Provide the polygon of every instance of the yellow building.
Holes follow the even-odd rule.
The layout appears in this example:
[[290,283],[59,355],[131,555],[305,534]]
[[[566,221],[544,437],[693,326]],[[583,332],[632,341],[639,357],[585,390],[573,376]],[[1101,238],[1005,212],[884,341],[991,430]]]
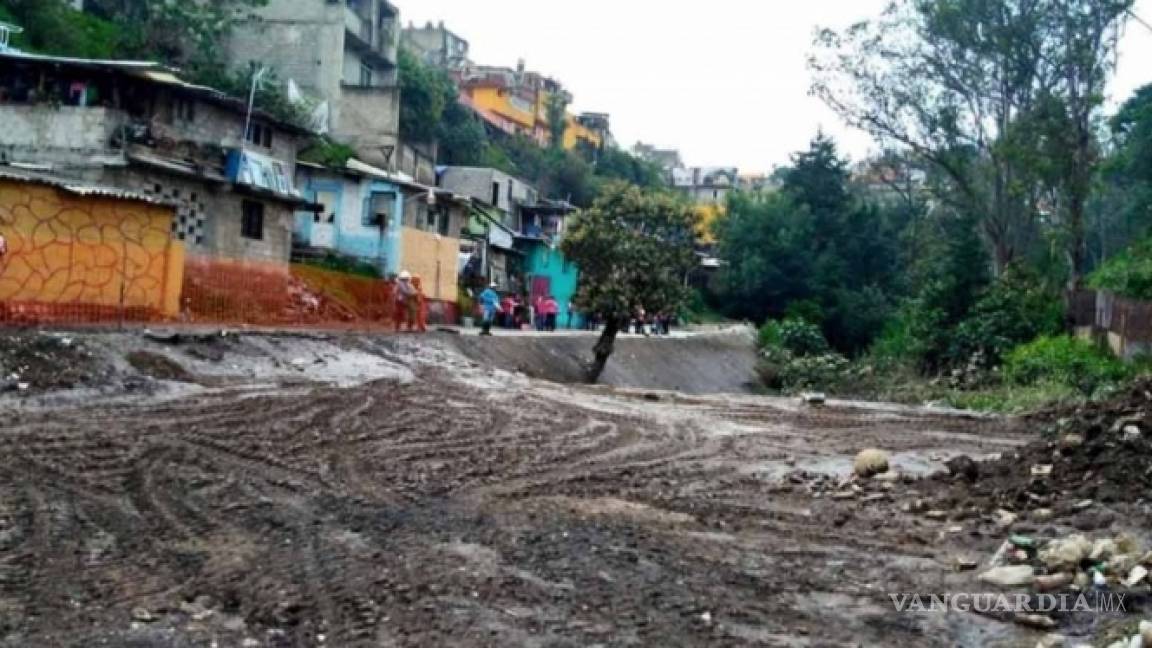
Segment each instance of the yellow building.
[[[461,71],[457,79],[466,104],[492,125],[504,132],[523,135],[543,146],[548,145],[551,136],[548,118],[548,105],[551,97],[558,93],[564,93],[566,104],[572,99],[560,84],[539,74],[518,69],[487,67],[482,66]],[[598,149],[604,145],[608,126],[608,115],[594,113],[574,114],[566,113],[567,125],[562,146],[568,151],[582,144]]]
[[7,242],[7,253],[0,257],[0,300],[8,316],[18,318],[22,313],[33,319],[73,318],[97,321],[127,314],[133,319],[178,316],[184,271],[184,247],[171,236],[176,208],[150,199],[117,190],[77,186],[59,180],[0,173],[0,233]]

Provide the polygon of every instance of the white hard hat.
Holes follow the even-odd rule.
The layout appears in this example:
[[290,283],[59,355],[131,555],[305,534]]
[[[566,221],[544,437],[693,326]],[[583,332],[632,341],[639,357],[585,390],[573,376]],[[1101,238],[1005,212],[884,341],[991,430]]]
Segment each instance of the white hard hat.
[[412,276],[409,271],[405,270],[401,272],[400,273],[398,277],[401,280],[409,280],[413,277]]

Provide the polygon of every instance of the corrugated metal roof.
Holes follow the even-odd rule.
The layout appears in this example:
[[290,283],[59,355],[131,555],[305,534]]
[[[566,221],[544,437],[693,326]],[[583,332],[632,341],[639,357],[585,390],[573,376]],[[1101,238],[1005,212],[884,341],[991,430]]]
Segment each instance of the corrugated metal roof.
[[44,55],[12,50],[0,51],[0,57],[37,62],[76,66],[110,69],[125,71],[156,70],[161,71],[166,70],[165,66],[157,62],[148,61],[88,59]]
[[75,180],[11,170],[11,168],[0,167],[0,180],[8,180],[33,183],[56,188],[80,196],[90,196],[128,200],[170,207],[177,206],[174,202],[140,193],[130,191],[117,188],[81,183]]
[[[8,50],[0,52],[0,60],[6,59],[23,62],[67,66],[118,72],[164,86],[173,87],[244,114],[248,108],[246,99],[231,96],[218,89],[190,83],[180,78],[176,70],[159,63],[150,61],[87,59],[42,55]],[[273,123],[285,130],[298,134],[310,134],[309,130],[297,125],[283,120],[262,110],[257,106],[253,111],[253,115],[264,121]]]

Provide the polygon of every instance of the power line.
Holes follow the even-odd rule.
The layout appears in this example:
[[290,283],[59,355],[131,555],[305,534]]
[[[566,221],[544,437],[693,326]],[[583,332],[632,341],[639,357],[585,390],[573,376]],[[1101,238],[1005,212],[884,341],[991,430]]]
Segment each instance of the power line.
[[1152,24],[1151,24],[1144,20],[1133,11],[1129,9],[1125,11],[1129,16],[1145,28],[1152,32]]

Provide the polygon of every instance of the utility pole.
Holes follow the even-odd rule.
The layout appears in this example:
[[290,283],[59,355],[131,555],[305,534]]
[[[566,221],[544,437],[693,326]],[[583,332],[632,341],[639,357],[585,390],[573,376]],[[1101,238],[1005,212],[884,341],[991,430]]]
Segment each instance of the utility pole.
[[258,86],[263,77],[268,71],[268,67],[260,67],[253,75],[247,110],[242,148],[246,148],[249,140],[252,115],[254,108],[255,98]]

